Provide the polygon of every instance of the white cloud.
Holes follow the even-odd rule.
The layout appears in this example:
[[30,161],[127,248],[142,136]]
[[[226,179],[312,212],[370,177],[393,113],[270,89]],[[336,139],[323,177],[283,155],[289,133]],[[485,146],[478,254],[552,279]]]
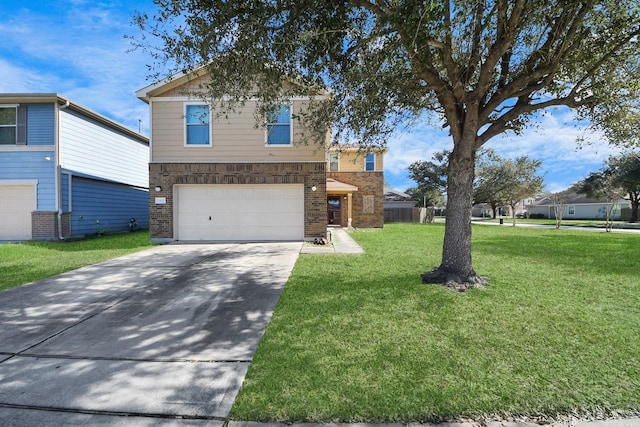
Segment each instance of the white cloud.
[[[585,135],[585,126],[577,126],[574,115],[569,109],[560,109],[543,115],[519,136],[512,133],[496,137],[487,143],[485,147],[494,149],[499,155],[509,158],[520,156],[527,156],[541,161],[547,191],[559,191],[567,188],[572,184],[585,177],[591,172],[598,170],[610,155],[618,154],[621,150],[607,144],[603,136],[596,134]],[[446,130],[426,125],[415,128],[413,132],[399,131],[389,140],[389,151],[385,157],[385,178],[394,189],[403,190],[416,184],[408,178],[407,167],[416,160],[430,160],[435,152],[452,148],[452,141]],[[578,145],[578,140],[587,135],[591,141],[604,141],[599,143]]]
[[[131,32],[129,6],[113,2],[102,4],[80,0],[69,3],[54,4],[46,8],[17,8],[11,19],[0,24],[0,34],[5,46],[11,47],[2,53],[0,59],[0,92],[59,93],[85,106],[137,130],[139,118],[143,121],[143,132],[148,132],[148,106],[135,97],[135,91],[148,84],[145,79],[147,73],[146,64],[150,59],[139,52],[134,54],[127,52],[131,46],[123,36]],[[148,2],[135,4],[136,8],[144,8]]]
[[60,79],[56,76],[51,74],[38,72],[31,69],[22,67],[11,62],[0,58],[0,92],[7,93],[51,92],[56,92],[48,88],[53,85],[61,83]]

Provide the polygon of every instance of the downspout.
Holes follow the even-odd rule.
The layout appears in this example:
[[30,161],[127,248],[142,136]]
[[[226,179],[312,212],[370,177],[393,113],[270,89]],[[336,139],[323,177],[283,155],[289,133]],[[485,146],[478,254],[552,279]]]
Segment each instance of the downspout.
[[58,240],[64,240],[62,226],[62,200],[61,177],[60,146],[60,124],[59,126],[60,116],[59,111],[69,107],[70,103],[67,99],[64,104],[56,104],[55,116],[55,136],[54,134],[55,161],[54,190],[56,195],[55,200],[55,209],[57,212],[57,222]]

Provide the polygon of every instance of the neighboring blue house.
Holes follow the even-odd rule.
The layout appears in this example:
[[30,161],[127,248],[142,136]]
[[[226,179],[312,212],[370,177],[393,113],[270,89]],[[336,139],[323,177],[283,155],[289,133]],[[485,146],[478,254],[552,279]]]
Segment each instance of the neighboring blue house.
[[148,138],[132,130],[57,94],[0,94],[0,240],[58,239],[102,232],[128,231],[130,219],[135,218],[140,228],[148,228],[148,173],[149,143]]

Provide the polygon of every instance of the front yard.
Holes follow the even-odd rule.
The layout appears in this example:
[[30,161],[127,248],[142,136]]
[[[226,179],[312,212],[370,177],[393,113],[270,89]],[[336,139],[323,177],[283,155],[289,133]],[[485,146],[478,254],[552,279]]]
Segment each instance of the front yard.
[[0,291],[84,266],[151,247],[148,231],[137,231],[133,233],[109,234],[102,237],[95,237],[65,241],[31,241],[14,244],[0,244]]
[[421,285],[419,274],[439,264],[444,225],[392,224],[379,231],[359,230],[352,234],[367,252],[363,255],[301,255],[280,300],[231,413],[233,419],[285,421],[403,421],[529,415],[638,413],[640,404],[640,235],[588,233],[578,231],[485,226],[474,226],[474,265],[477,272],[490,278],[489,288],[460,294],[438,286]]

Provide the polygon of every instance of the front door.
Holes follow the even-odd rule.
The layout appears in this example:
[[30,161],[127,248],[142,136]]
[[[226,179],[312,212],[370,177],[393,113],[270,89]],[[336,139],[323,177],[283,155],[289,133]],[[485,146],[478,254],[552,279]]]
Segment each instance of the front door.
[[327,219],[328,225],[341,225],[341,202],[339,196],[329,196],[327,199]]

